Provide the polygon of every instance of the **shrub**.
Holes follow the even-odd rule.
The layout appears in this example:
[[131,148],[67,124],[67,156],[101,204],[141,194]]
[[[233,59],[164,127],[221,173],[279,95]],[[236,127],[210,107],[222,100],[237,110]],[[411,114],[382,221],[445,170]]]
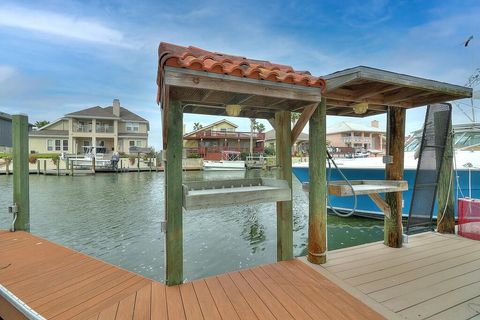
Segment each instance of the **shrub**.
[[187,156],[187,158],[201,158],[200,154],[196,153],[189,153]]
[[28,160],[30,164],[35,164],[37,162],[37,158],[36,156],[32,154],[33,155],[30,155]]
[[265,157],[266,156],[271,156],[275,155],[275,148],[271,147],[266,147],[264,150]]
[[57,163],[60,159],[60,155],[58,154],[51,154],[51,159],[53,164],[56,165],[57,165]]
[[136,157],[134,155],[130,155],[129,157],[129,161],[131,165],[134,165],[136,160]]

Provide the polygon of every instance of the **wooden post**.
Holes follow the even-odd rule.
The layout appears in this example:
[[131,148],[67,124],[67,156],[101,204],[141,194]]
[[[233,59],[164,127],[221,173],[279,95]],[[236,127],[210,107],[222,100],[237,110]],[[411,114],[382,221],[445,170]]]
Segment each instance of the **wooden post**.
[[[287,111],[280,111],[275,113],[276,141],[276,146],[277,164],[279,167],[278,174],[278,178],[285,180],[288,182],[290,188],[292,188],[292,161],[291,148],[292,144],[291,139],[291,113]],[[281,202],[277,202],[277,261],[280,261],[293,259],[293,214],[292,201],[283,201]]]
[[29,169],[28,154],[29,150],[28,137],[28,117],[25,115],[12,115],[12,129],[13,151],[13,200],[18,209],[18,214],[14,226],[16,230],[30,231],[29,190]]
[[166,257],[166,281],[167,285],[175,285],[183,282],[183,243],[182,180],[182,158],[183,138],[182,134],[183,126],[183,116],[182,107],[179,101],[170,101],[167,114],[167,121],[168,125],[167,130],[166,161],[165,170],[165,204],[166,226],[166,249],[165,253]]
[[437,212],[437,231],[441,233],[455,234],[454,200],[454,188],[453,155],[452,126],[451,121],[450,121],[448,134],[445,146],[444,154],[438,183],[437,196],[438,201]]
[[94,155],[92,158],[92,171],[95,175],[96,169],[96,160]]
[[7,158],[6,159],[6,175],[9,175],[10,171],[10,164],[11,160]]
[[36,163],[37,165],[37,175],[41,174],[40,173],[40,160],[37,159]]
[[47,161],[45,158],[44,163],[44,175],[48,174],[47,173]]
[[72,176],[74,176],[74,167],[73,160],[70,164],[71,177]]
[[60,174],[60,158],[57,158],[56,161],[56,175],[59,176]]
[[140,153],[137,153],[137,172],[140,172]]
[[123,159],[120,159],[120,168],[122,172],[123,170]]
[[66,161],[66,168],[67,172],[69,169],[69,163],[70,165],[69,160],[67,157],[65,161]]
[[[404,164],[405,129],[405,119],[406,109],[398,107],[390,107],[387,116],[387,155],[393,156],[393,163],[386,164],[385,175],[385,180],[403,180]],[[391,212],[390,218],[385,216],[384,221],[384,242],[386,246],[397,248],[402,247],[402,192],[385,193],[385,202],[390,206]]]
[[327,242],[327,210],[326,199],[327,195],[326,176],[326,99],[322,98],[321,102],[312,115],[309,124],[309,153],[311,161],[309,163],[309,217],[308,240],[308,252],[307,259],[312,263],[321,264],[326,262]]

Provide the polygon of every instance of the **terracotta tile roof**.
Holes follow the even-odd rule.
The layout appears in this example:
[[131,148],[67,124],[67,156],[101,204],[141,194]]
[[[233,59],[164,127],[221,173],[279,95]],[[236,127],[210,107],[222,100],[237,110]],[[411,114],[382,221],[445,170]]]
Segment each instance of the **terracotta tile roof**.
[[[243,57],[207,51],[193,46],[185,47],[163,42],[161,42],[159,48],[159,71],[166,66],[176,67],[222,74],[240,77],[292,84],[303,86],[318,87],[325,91],[326,84],[324,79],[312,76],[309,71],[296,71],[291,66],[271,63],[268,61],[249,59]],[[161,72],[159,72],[159,77],[156,82],[161,89]]]

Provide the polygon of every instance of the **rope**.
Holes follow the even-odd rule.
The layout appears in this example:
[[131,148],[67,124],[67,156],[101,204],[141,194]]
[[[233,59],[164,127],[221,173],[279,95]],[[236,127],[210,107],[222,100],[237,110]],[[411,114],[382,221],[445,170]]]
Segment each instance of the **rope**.
[[344,217],[349,217],[353,215],[356,211],[357,205],[357,196],[353,187],[349,180],[346,177],[337,165],[330,154],[327,149],[327,160],[328,164],[329,172],[327,176],[327,189],[328,191],[328,186],[330,185],[331,171],[332,170],[330,160],[338,171],[342,178],[346,181],[348,185],[351,189],[354,197],[354,205],[352,210],[347,213],[341,213],[336,210],[331,204],[330,202],[330,198],[327,191],[327,203],[330,208],[337,216]]

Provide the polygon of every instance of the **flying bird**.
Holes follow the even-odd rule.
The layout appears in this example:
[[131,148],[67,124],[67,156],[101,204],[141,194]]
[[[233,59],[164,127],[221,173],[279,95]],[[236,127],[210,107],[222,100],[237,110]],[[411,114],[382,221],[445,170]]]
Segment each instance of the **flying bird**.
[[473,35],[471,35],[464,43],[464,47],[467,47],[472,39],[473,39]]

